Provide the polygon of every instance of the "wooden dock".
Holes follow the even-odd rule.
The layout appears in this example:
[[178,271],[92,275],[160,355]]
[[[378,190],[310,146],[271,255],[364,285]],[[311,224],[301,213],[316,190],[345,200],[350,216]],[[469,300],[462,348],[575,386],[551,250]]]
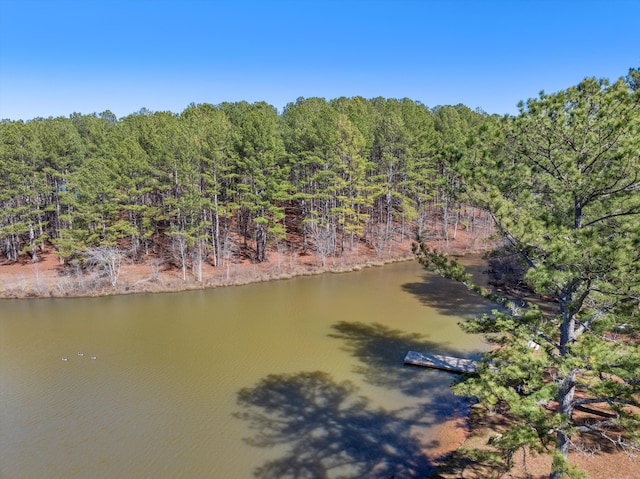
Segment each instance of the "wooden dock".
[[460,373],[472,373],[476,372],[477,368],[476,362],[472,360],[448,356],[410,351],[405,355],[404,363],[407,364],[432,368],[444,370],[449,372]]

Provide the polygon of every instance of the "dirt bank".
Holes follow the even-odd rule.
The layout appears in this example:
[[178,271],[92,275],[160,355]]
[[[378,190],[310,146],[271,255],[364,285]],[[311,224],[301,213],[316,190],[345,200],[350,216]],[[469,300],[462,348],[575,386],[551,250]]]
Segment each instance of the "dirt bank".
[[[546,479],[549,475],[552,458],[548,455],[535,455],[525,448],[520,450],[512,457],[513,467],[508,469],[490,459],[489,454],[496,451],[489,444],[491,438],[504,431],[507,426],[507,418],[499,414],[490,414],[480,405],[476,403],[466,421],[460,421],[448,430],[444,431],[444,438],[449,434],[459,438],[463,436],[458,448],[436,461],[438,467],[431,479],[483,479],[491,477],[510,479]],[[585,453],[570,451],[569,462],[587,475],[591,479],[638,479],[640,467],[640,457],[633,457],[605,443],[594,444],[593,450]]]
[[[188,269],[185,274],[180,268],[152,257],[142,263],[122,262],[115,286],[111,282],[111,278],[97,270],[89,272],[61,264],[53,249],[49,248],[40,256],[38,262],[24,261],[20,263],[0,263],[0,298],[69,297],[176,291],[244,284],[328,272],[344,272],[392,262],[413,259],[410,239],[394,243],[381,253],[366,245],[362,244],[340,257],[328,258],[323,266],[319,257],[309,253],[269,251],[267,262],[256,263],[240,258],[227,261],[220,267],[214,267],[207,263],[202,265],[202,280],[198,282],[194,273]],[[477,250],[478,238],[469,238],[462,232],[450,241],[434,241],[431,246],[453,254],[463,254]]]

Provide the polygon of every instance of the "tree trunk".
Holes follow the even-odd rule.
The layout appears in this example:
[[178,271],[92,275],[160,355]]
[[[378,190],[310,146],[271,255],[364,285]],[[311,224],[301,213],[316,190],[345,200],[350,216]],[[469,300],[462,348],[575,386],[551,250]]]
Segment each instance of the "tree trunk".
[[192,269],[196,270],[197,277],[197,281],[201,283],[203,278],[202,276],[203,270],[202,272],[203,249],[204,251],[203,244],[203,240],[199,239],[197,243],[197,247],[194,249],[192,257]]
[[263,224],[257,224],[255,232],[256,250],[256,262],[266,262],[266,239],[267,235],[265,227]]
[[442,225],[443,231],[443,235],[445,240],[448,244],[449,234],[448,236],[449,220],[449,216],[448,199],[445,198],[444,202],[442,206],[442,210],[443,216],[442,214],[443,221]]
[[[214,267],[220,266],[222,261],[221,250],[220,227],[218,194],[217,189],[213,196],[213,203],[214,207],[213,214],[214,230],[213,239],[214,255],[213,253],[214,263]],[[213,173],[213,182],[216,186],[218,183],[217,174],[217,170],[218,169],[214,168]]]
[[[567,421],[570,425],[574,407],[575,382],[577,371],[573,370],[561,383],[558,392],[558,411],[567,418]],[[557,430],[556,445],[556,451],[567,461],[571,439],[561,427]],[[564,474],[564,465],[556,460],[554,461],[549,479],[561,479]]]
[[[561,325],[560,350],[560,355],[564,356],[568,353],[567,346],[576,340],[575,319],[569,305],[572,298],[572,289],[575,284],[570,284],[560,293],[560,310],[563,320]],[[572,417],[574,406],[574,400],[577,370],[574,369],[562,379],[559,387],[557,396],[558,406],[558,412],[566,418],[564,423],[568,425],[572,424]],[[568,456],[571,437],[565,431],[561,425],[557,430],[556,445],[556,450],[566,462]],[[564,464],[554,459],[550,479],[561,479],[564,474]]]
[[37,254],[37,250],[35,242],[35,232],[32,225],[30,225],[30,231],[29,235],[30,239],[30,245],[32,257],[32,262],[36,263],[38,259]]

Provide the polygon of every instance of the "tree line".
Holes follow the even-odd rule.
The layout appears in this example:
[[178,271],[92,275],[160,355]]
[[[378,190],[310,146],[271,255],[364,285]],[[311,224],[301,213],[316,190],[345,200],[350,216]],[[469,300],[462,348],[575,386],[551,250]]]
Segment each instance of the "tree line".
[[465,215],[457,194],[457,176],[451,168],[452,161],[464,151],[470,133],[490,117],[480,111],[473,111],[463,105],[430,108],[411,100],[353,98],[301,98],[287,105],[281,113],[265,102],[252,103],[192,104],[179,114],[144,110],[119,119],[109,111],[98,114],[75,114],[65,117],[0,122],[0,251],[10,262],[30,257],[35,262],[45,246],[52,245],[64,263],[84,261],[97,251],[115,249],[135,262],[151,255],[167,256],[185,272],[189,269],[200,278],[203,261],[219,267],[225,261],[244,254],[259,263],[266,260],[268,247],[287,247],[288,232],[299,236],[303,252],[310,248],[324,263],[329,257],[341,255],[363,241],[380,253],[393,246],[394,239],[425,239],[427,218],[438,217],[445,239],[453,225],[474,222],[475,214]]

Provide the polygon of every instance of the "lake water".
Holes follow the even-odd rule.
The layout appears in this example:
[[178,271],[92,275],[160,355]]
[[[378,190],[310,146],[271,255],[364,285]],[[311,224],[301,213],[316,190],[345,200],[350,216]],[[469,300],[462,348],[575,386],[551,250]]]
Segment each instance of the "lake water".
[[426,453],[439,442],[433,427],[466,408],[448,389],[452,374],[402,365],[408,349],[473,357],[487,347],[479,337],[463,334],[456,324],[462,319],[493,308],[457,284],[428,273],[413,261],[342,274],[328,274],[267,283],[190,292],[73,299],[0,300],[0,477],[5,478],[285,478],[419,478],[432,470]]

